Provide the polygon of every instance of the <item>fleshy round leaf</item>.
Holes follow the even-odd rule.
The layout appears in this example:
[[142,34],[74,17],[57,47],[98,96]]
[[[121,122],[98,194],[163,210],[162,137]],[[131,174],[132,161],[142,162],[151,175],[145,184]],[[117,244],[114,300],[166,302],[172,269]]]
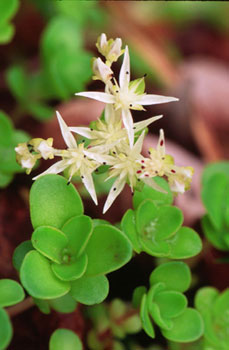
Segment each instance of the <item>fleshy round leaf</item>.
[[223,224],[223,210],[225,194],[226,188],[228,187],[229,179],[228,175],[221,173],[216,173],[210,177],[205,181],[202,192],[202,199],[205,206],[208,212],[211,221],[216,229],[220,229]]
[[[213,310],[214,316],[218,318],[218,317],[222,317],[222,316],[224,313],[226,317],[225,318],[226,320],[227,316],[226,316],[229,312],[229,289],[227,289],[217,297],[214,304]],[[226,324],[225,325],[226,327]]]
[[11,19],[14,15],[16,12],[18,8],[19,4],[18,0],[9,0],[5,1],[1,1],[0,4],[0,15],[1,13],[0,19],[0,23],[4,22]]
[[119,268],[126,264],[130,260],[132,256],[132,249],[131,245],[129,241],[121,231],[116,228],[109,225],[101,225],[94,228],[93,233],[85,250],[85,252],[88,256],[88,266],[86,271],[86,275],[89,276],[101,275],[106,274]]
[[57,329],[52,335],[50,339],[49,346],[49,350],[82,350],[83,348],[80,338],[72,331],[67,329]]
[[0,113],[0,145],[3,146],[10,146],[12,141],[13,132],[13,128],[12,123],[8,116],[4,113],[1,110]]
[[82,254],[80,257],[68,263],[57,264],[53,263],[51,266],[54,273],[58,278],[64,281],[73,281],[81,277],[85,272],[87,267],[88,259],[86,254]]
[[173,325],[173,323],[171,319],[169,319],[162,317],[159,306],[155,303],[153,302],[150,304],[148,304],[148,310],[151,316],[154,321],[159,327],[163,329],[168,330],[172,329]]
[[148,237],[151,237],[152,241],[159,241],[164,240],[172,236],[180,227],[183,221],[183,215],[180,209],[176,208],[177,207],[165,205],[165,206],[156,207],[152,201],[148,200],[142,202],[137,211],[136,217],[136,221],[138,232]]
[[[11,40],[13,36],[15,31],[14,27],[11,23],[5,22],[1,23],[0,24],[0,43],[2,44],[6,44],[11,41]],[[3,0],[2,2],[4,2]]]
[[170,262],[163,264],[159,266],[151,273],[150,278],[150,284],[152,285],[161,282],[165,284],[166,289],[171,290],[182,292],[184,292],[189,288],[191,281],[191,275],[190,270],[187,264],[181,262],[173,261],[175,262]]
[[1,324],[0,331],[0,350],[3,350],[7,348],[11,340],[13,332],[11,323],[8,315],[4,309],[0,308],[0,326]]
[[15,281],[8,279],[1,279],[0,282],[0,307],[5,307],[13,305],[18,303],[22,301],[23,300],[25,295],[23,289],[20,285],[20,284]]
[[80,256],[84,250],[89,240],[92,233],[93,228],[93,224],[92,219],[88,216],[84,215],[80,215],[72,218],[66,222],[62,228],[62,230],[68,238],[69,242],[68,246],[70,251],[72,255]]
[[195,297],[195,306],[201,313],[202,314],[211,310],[212,310],[214,304],[217,297],[218,297],[219,293],[217,289],[210,287],[206,287],[199,289]]
[[147,290],[145,286],[140,286],[136,288],[135,288],[132,299],[132,303],[134,307],[134,308],[138,308],[140,306],[143,295],[147,292]]
[[168,241],[170,245],[171,250],[169,255],[171,259],[184,259],[192,257],[198,254],[199,254],[202,249],[202,242],[198,234],[192,229],[188,227],[181,227],[172,238]]
[[160,310],[161,316],[164,318],[173,318],[179,316],[185,309],[187,305],[187,300],[185,296],[181,293],[176,291],[163,291],[155,295],[154,300],[154,301],[158,306]]
[[75,300],[83,304],[90,305],[101,303],[107,296],[109,291],[109,284],[108,280],[106,276],[100,275],[102,276],[88,277],[83,277],[73,282],[71,286],[71,290],[70,293]]
[[29,251],[34,250],[33,246],[30,240],[28,240],[23,242],[22,242],[14,251],[12,260],[14,268],[18,271],[20,270],[20,268],[25,256]]
[[48,300],[41,299],[35,298],[33,298],[35,304],[39,309],[42,313],[46,314],[50,314],[51,311],[50,306]]
[[146,199],[150,199],[154,201],[155,204],[159,205],[168,204],[172,204],[173,198],[173,196],[168,184],[166,180],[162,178],[158,177],[154,178],[154,179],[157,184],[167,192],[168,193],[164,193],[157,191],[150,187],[146,185],[144,185],[143,189],[141,192],[137,191],[134,192],[133,201],[134,210],[135,209],[137,209],[140,204]]
[[133,210],[129,209],[125,214],[122,219],[121,223],[121,227],[123,231],[128,238],[131,242],[133,246],[133,249],[138,253],[142,252],[141,251],[141,248],[139,240],[137,230],[136,232],[135,214]]
[[142,251],[143,250],[149,254],[156,257],[164,257],[169,256],[170,248],[168,243],[164,241],[158,241],[160,242],[154,241],[153,241],[151,237],[146,235],[143,235],[139,237],[140,243],[142,247]]
[[71,184],[67,185],[67,180],[61,176],[52,174],[48,174],[41,177],[37,180],[35,182],[32,186],[30,194],[30,209],[31,219],[34,229],[40,226],[52,226],[57,228],[61,228],[67,220],[74,216],[81,215],[83,212],[83,205],[80,197],[74,186]]
[[147,301],[146,294],[144,294],[142,298],[142,300],[140,310],[140,316],[142,324],[142,326],[144,330],[151,338],[155,338],[155,334],[154,330],[153,325],[148,312]]
[[56,310],[57,312],[64,313],[69,313],[74,312],[75,308],[76,310],[77,303],[72,297],[69,293],[59,298],[49,300],[49,305],[50,305],[52,309]]
[[203,327],[203,321],[199,313],[199,312],[194,309],[190,308],[187,308],[181,315],[176,318],[172,319],[174,324],[172,330],[162,330],[162,334],[168,339],[172,341],[184,343],[189,342],[195,341],[196,340],[202,336],[204,328]]
[[204,233],[209,242],[215,247],[220,250],[227,251],[229,250],[229,244],[227,243],[226,242],[224,238],[226,238],[228,234],[228,231],[223,228],[222,228],[218,230],[213,226],[208,215],[204,215],[201,221],[201,222]]
[[65,234],[59,230],[53,227],[47,226],[40,226],[33,232],[32,237],[32,243],[35,249],[37,250],[43,255],[53,261],[60,264],[62,263],[63,255],[63,251],[66,246],[67,246],[68,242],[68,240]]
[[8,186],[8,185],[12,180],[13,179],[13,175],[12,174],[8,174],[3,172],[0,172],[0,188],[4,188],[4,187]]
[[20,277],[23,285],[30,295],[36,298],[45,299],[51,299],[56,298],[68,293],[70,289],[70,283],[62,281],[57,278],[52,271],[49,261],[44,257],[36,251],[30,251],[25,257],[20,270]]

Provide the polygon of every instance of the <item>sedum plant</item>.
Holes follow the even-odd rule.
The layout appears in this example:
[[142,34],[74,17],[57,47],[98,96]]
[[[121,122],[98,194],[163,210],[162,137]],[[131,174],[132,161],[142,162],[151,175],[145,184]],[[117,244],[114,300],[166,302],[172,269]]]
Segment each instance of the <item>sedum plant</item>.
[[[102,34],[98,39],[96,46],[104,59],[94,58],[92,62],[93,79],[102,81],[105,86],[104,92],[81,92],[76,95],[100,100],[105,103],[104,113],[88,127],[82,126],[68,127],[61,115],[57,112],[59,126],[66,145],[66,149],[58,149],[54,147],[52,138],[45,139],[37,138],[21,143],[15,148],[18,162],[29,175],[39,159],[53,159],[57,157],[58,161],[41,174],[35,176],[30,193],[30,213],[33,230],[30,240],[21,243],[16,249],[13,256],[13,265],[18,271],[21,283],[42,313],[50,313],[52,309],[64,313],[73,312],[79,303],[92,307],[88,313],[95,327],[88,338],[96,350],[105,345],[97,338],[101,327],[120,340],[114,342],[114,349],[124,349],[123,339],[127,333],[137,332],[142,328],[151,338],[155,338],[154,325],[158,326],[166,339],[179,343],[196,341],[203,333],[203,323],[200,312],[188,306],[187,299],[183,293],[190,287],[191,275],[188,265],[181,261],[171,261],[159,266],[151,273],[149,291],[143,285],[135,290],[133,298],[134,311],[119,300],[114,300],[108,309],[98,304],[105,300],[109,292],[109,282],[107,275],[128,263],[134,255],[144,252],[152,256],[178,260],[196,256],[202,249],[201,240],[195,231],[187,227],[182,227],[183,216],[180,210],[172,205],[173,195],[189,189],[193,172],[192,167],[177,167],[172,156],[166,153],[164,133],[161,129],[156,148],[150,148],[148,157],[142,156],[142,145],[149,125],[163,116],[157,116],[135,123],[131,111],[144,109],[146,105],[176,101],[178,98],[146,94],[144,78],[130,81],[130,61],[128,47],[122,48],[122,42],[120,38],[107,40],[106,34]],[[82,183],[96,205],[98,201],[93,178],[102,173],[105,181],[113,179],[103,210],[103,214],[109,209],[127,183],[133,194],[133,208],[126,211],[119,225],[115,226],[102,219],[95,219],[85,214],[81,197],[72,183],[76,177],[81,179]],[[50,340],[50,350],[69,349],[82,349],[79,339],[69,331],[63,329],[55,331]],[[120,71],[118,83],[114,77],[112,66],[123,54],[123,61]],[[75,138],[74,134],[78,134],[81,138]],[[126,316],[131,309],[131,317]]]

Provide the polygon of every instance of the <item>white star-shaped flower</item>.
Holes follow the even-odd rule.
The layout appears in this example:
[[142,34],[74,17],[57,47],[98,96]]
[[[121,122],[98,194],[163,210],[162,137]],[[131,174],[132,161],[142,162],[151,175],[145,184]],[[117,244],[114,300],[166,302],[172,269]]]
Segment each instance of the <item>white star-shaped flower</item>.
[[76,93],[76,95],[90,98],[109,104],[113,104],[116,109],[121,109],[123,123],[127,131],[130,145],[132,149],[134,142],[133,119],[131,114],[130,109],[143,110],[143,105],[149,105],[177,101],[178,99],[174,97],[163,96],[159,95],[146,94],[138,91],[141,83],[142,83],[144,78],[140,79],[136,81],[130,82],[130,63],[128,47],[126,45],[124,56],[123,63],[120,70],[119,79],[119,86],[117,82],[113,85],[110,80],[106,85],[105,92],[84,92]]
[[109,156],[104,155],[100,154],[101,150],[95,147],[88,150],[84,146],[84,142],[78,145],[74,137],[70,131],[68,127],[62,118],[59,112],[57,112],[57,116],[63,138],[67,146],[67,150],[55,150],[55,155],[63,158],[61,160],[54,164],[45,171],[32,179],[35,180],[40,177],[46,174],[57,174],[63,171],[68,168],[70,176],[69,177],[69,182],[74,174],[79,174],[81,178],[84,185],[91,196],[97,206],[97,198],[92,177],[92,174],[95,169],[105,162],[110,159]]

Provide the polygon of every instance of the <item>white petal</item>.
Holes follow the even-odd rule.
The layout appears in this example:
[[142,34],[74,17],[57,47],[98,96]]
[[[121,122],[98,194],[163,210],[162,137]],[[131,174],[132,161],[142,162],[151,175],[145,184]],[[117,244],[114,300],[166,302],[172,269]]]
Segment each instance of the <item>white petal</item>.
[[135,101],[135,104],[146,105],[151,105],[155,104],[166,103],[174,101],[178,101],[179,99],[174,97],[164,96],[158,95],[148,94],[146,95],[142,95],[139,99]]
[[130,145],[130,148],[132,148],[134,143],[134,136],[133,121],[131,113],[129,109],[122,110],[122,115],[123,123],[127,131],[129,141]]
[[103,212],[103,214],[108,210],[117,197],[121,192],[123,189],[125,185],[125,178],[118,178],[114,183],[112,187],[111,188],[106,201],[104,205]]
[[86,97],[100,101],[106,103],[115,103],[115,97],[112,95],[107,93],[99,92],[82,92],[78,93],[75,93],[75,95],[80,96]]
[[119,84],[121,89],[124,90],[128,90],[128,86],[130,81],[130,60],[129,55],[128,46],[126,46],[124,56],[122,65],[120,70],[119,79]]
[[162,118],[163,116],[164,115],[160,115],[158,116],[152,117],[148,119],[135,123],[134,124],[135,129],[135,133],[141,130],[142,129],[146,128],[146,127],[155,121]]
[[160,157],[164,157],[165,155],[165,144],[164,133],[163,129],[160,129],[160,134],[157,146],[157,151]]
[[90,173],[86,174],[84,174],[86,173],[82,174],[83,178],[81,177],[83,183],[85,187],[89,193],[91,197],[96,205],[98,204],[97,199],[97,198],[94,185],[93,181],[92,176]]
[[114,163],[114,157],[107,155],[105,155],[94,152],[86,151],[85,149],[84,153],[87,157],[96,161],[102,164],[103,163],[105,162],[106,164],[110,165]]
[[56,111],[57,116],[59,124],[63,138],[68,148],[77,148],[77,144],[75,139],[73,135],[71,133],[67,125],[66,124],[58,111]]
[[137,157],[141,152],[144,139],[145,133],[144,131],[143,131],[138,139],[134,145],[132,151],[133,155],[135,155]]
[[83,136],[89,139],[93,139],[93,131],[89,129],[91,128],[85,127],[69,127],[69,130],[73,132]]
[[157,191],[167,194],[167,191],[166,191],[162,188],[151,178],[146,177],[142,177],[141,180],[147,185],[151,187]]
[[116,119],[118,122],[120,119],[120,111],[115,111],[114,106],[110,104],[106,104],[104,111],[104,117],[107,124],[110,123],[115,123]]
[[65,160],[61,160],[54,164],[45,171],[32,179],[35,180],[44,175],[49,174],[57,174],[61,172],[67,168],[68,166],[67,161]]
[[183,183],[181,183],[176,180],[175,179],[171,185],[170,183],[170,188],[172,192],[183,194],[185,191],[185,184]]

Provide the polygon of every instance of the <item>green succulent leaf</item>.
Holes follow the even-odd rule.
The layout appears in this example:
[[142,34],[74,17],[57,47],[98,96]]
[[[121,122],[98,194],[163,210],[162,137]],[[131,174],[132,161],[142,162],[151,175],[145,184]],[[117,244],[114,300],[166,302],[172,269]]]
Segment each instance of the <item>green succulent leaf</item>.
[[58,312],[63,313],[69,313],[74,312],[77,306],[77,303],[69,293],[61,297],[54,299],[49,300],[49,304],[51,307],[53,309]]
[[[219,295],[218,295],[216,299],[213,307],[213,311],[214,317],[220,318],[224,313],[225,315],[226,316],[229,312],[229,289],[226,289],[224,292]],[[226,324],[225,325],[226,327]]]
[[19,66],[13,66],[7,71],[6,75],[6,79],[9,87],[14,97],[20,101],[25,101],[27,96],[28,96],[28,80],[23,67]]
[[173,318],[178,316],[183,313],[187,305],[187,300],[185,296],[181,293],[176,291],[163,291],[155,295],[154,300],[154,301],[158,306],[159,307],[162,318]]
[[149,236],[154,241],[161,241],[166,239],[172,236],[180,227],[183,221],[183,215],[180,209],[173,206],[169,206],[167,205],[158,207],[150,200],[146,200],[140,204],[137,210],[136,217],[136,223],[138,232],[145,236]]
[[194,309],[190,308],[187,308],[181,315],[173,319],[173,328],[170,330],[163,330],[162,328],[162,334],[168,339],[172,341],[184,343],[191,342],[195,341],[203,335],[204,328],[203,325],[203,321],[199,313],[199,312]]
[[227,237],[229,232],[223,228],[219,229],[217,229],[213,226],[211,221],[208,215],[204,215],[201,221],[201,222],[204,233],[209,242],[215,247],[220,250],[227,251],[229,248],[229,242],[227,242],[225,238]]
[[195,297],[195,306],[200,313],[203,314],[210,311],[208,310],[212,310],[215,301],[219,294],[218,290],[212,287],[206,287],[199,289]]
[[65,247],[66,247],[68,243],[68,239],[65,234],[61,231],[53,227],[49,226],[40,226],[33,232],[32,237],[32,241],[33,247],[43,255],[51,260],[56,263],[61,264],[63,260],[63,251]]
[[9,0],[5,1],[1,1],[0,4],[0,23],[4,22],[11,19],[15,14],[19,6],[19,4],[18,0]]
[[121,231],[116,228],[109,225],[99,225],[94,228],[92,235],[86,247],[85,251],[88,256],[88,264],[86,272],[86,276],[93,276],[106,274],[115,270],[121,267],[127,263],[131,259],[132,255],[132,249],[131,245],[129,241]]
[[171,259],[184,259],[192,257],[198,254],[199,254],[202,249],[202,242],[198,234],[192,229],[188,227],[181,227],[176,233],[169,241],[170,247],[170,253],[169,255]]
[[4,188],[4,187],[8,186],[8,185],[12,180],[13,179],[13,175],[12,174],[8,174],[3,172],[0,172],[0,188]]
[[142,326],[144,330],[151,338],[155,338],[155,333],[149,314],[147,304],[147,297],[145,293],[142,298],[140,310],[140,319],[141,317]]
[[165,330],[169,330],[172,329],[173,325],[173,323],[171,319],[163,318],[159,307],[156,303],[152,302],[153,303],[148,304],[148,310],[152,318],[157,325],[161,328]]
[[70,283],[62,281],[57,278],[52,271],[49,261],[39,253],[36,251],[30,251],[25,257],[22,264],[20,271],[20,278],[22,283],[24,287],[30,295],[36,298],[41,299],[51,299],[63,296],[65,294],[67,294],[70,289]]
[[92,219],[88,216],[84,215],[80,215],[72,218],[66,222],[62,228],[63,233],[64,232],[68,239],[69,243],[69,249],[72,255],[80,256],[85,249],[86,246],[92,234],[93,228],[93,223]]
[[109,284],[108,280],[105,276],[101,275],[99,276],[87,277],[83,276],[83,277],[72,282],[70,293],[75,300],[83,304],[90,305],[92,305],[100,303],[107,297],[109,290]]
[[4,23],[0,23],[0,43],[2,44],[6,44],[10,42],[13,37],[13,36],[15,32],[14,26],[11,23],[5,22],[6,23],[2,22]]
[[66,329],[57,329],[52,335],[50,339],[49,346],[49,350],[82,350],[83,346],[80,339],[73,331]]
[[68,263],[64,263],[60,264],[53,263],[51,266],[54,273],[58,278],[64,281],[73,281],[83,276],[86,270],[88,261],[87,255],[83,253],[80,257],[76,258],[72,257]]
[[125,214],[122,219],[121,223],[121,227],[123,231],[132,244],[134,250],[138,253],[140,253],[142,249],[140,244],[137,231],[136,232],[135,214],[133,210],[129,209]]
[[145,286],[140,286],[136,288],[135,288],[132,299],[132,303],[134,307],[134,308],[138,308],[140,306],[143,295],[147,292],[147,290]]
[[12,338],[13,332],[11,323],[8,315],[4,309],[0,308],[0,325],[1,323],[0,332],[0,350],[3,350],[7,348]]
[[135,209],[137,209],[140,204],[146,199],[151,199],[155,204],[160,205],[166,205],[172,204],[173,200],[173,196],[169,186],[166,180],[162,178],[158,177],[155,177],[154,180],[160,187],[164,189],[167,193],[163,193],[155,190],[145,184],[141,192],[137,191],[134,192],[133,201],[134,210]]
[[39,309],[42,313],[46,314],[50,314],[51,310],[50,305],[48,301],[48,300],[41,299],[35,298],[33,298],[35,304]]
[[150,278],[150,284],[153,285],[159,282],[165,283],[164,284],[166,289],[168,290],[172,290],[180,292],[185,292],[189,287],[191,283],[191,273],[189,268],[187,264],[183,263],[184,262],[172,261],[174,262],[170,262],[163,264],[159,266],[151,273]]
[[205,206],[208,212],[211,221],[215,228],[218,229],[222,228],[224,216],[223,215],[223,209],[225,197],[225,193],[229,194],[229,179],[228,174],[226,175],[222,173],[216,173],[210,177],[204,183],[202,194],[202,199]]
[[83,212],[83,205],[80,197],[78,193],[72,184],[67,185],[67,180],[61,176],[52,174],[48,174],[41,177],[33,183],[30,193],[30,209],[31,219],[34,229],[40,226],[52,226],[57,228],[61,228],[67,220],[74,216],[81,215]]
[[28,240],[23,242],[22,242],[14,251],[12,260],[14,268],[18,271],[20,270],[20,268],[25,256],[29,251],[34,250],[33,246],[30,240]]
[[19,283],[18,283],[15,281],[8,279],[1,279],[0,282],[0,307],[5,307],[13,305],[18,303],[22,301],[23,300],[25,295],[23,290]]
[[0,111],[0,146],[10,146],[12,142],[13,132],[13,126],[11,121],[7,115],[4,112]]
[[27,103],[27,109],[32,115],[34,117],[38,120],[41,121],[46,121],[52,118],[54,114],[54,112],[53,108],[44,103],[35,101],[30,101],[32,102]]

